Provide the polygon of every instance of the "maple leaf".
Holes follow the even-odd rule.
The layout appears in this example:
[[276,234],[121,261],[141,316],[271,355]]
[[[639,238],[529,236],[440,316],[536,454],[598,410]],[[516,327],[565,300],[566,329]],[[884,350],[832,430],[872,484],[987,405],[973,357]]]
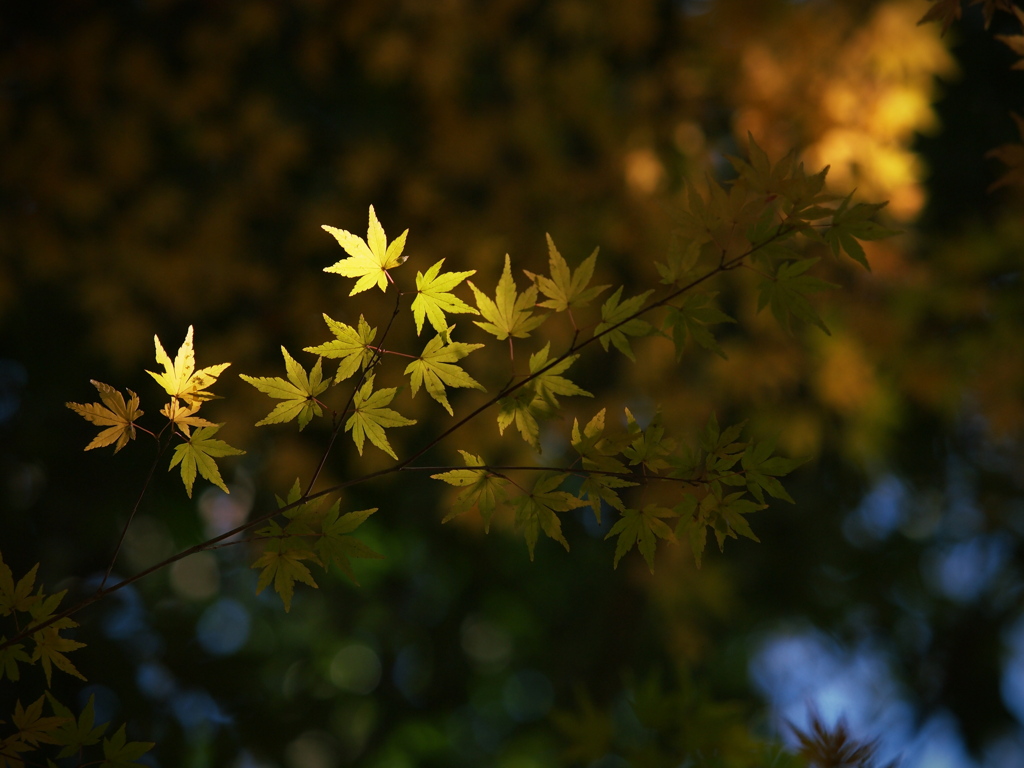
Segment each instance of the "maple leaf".
[[468,469],[458,469],[432,475],[431,479],[437,479],[456,487],[464,488],[441,522],[447,522],[457,516],[475,507],[479,510],[484,523],[485,532],[489,531],[490,520],[498,502],[504,500],[504,489],[507,481],[486,469],[473,469],[473,467],[484,467],[485,463],[482,458],[460,449],[459,451]]
[[314,552],[305,547],[304,542],[299,537],[286,537],[277,523],[271,521],[271,528],[261,530],[260,535],[270,535],[262,555],[252,564],[251,568],[262,568],[257,585],[257,595],[272,582],[284,605],[286,612],[289,612],[296,580],[315,588],[319,588],[310,572],[302,560],[317,560]]
[[[24,644],[17,643],[8,646],[0,650],[0,680],[5,676],[12,681],[16,682],[20,679],[19,663],[31,663],[30,657],[24,650]],[[7,640],[6,636],[0,636],[0,646]]]
[[407,419],[388,407],[397,392],[397,388],[385,388],[374,392],[372,388],[374,376],[370,374],[353,399],[353,412],[345,426],[345,431],[350,431],[359,453],[361,456],[365,437],[369,438],[370,442],[397,460],[397,458],[388,441],[384,429],[415,424],[416,420]]
[[410,375],[411,393],[414,397],[422,384],[429,395],[444,407],[453,416],[453,411],[447,399],[445,387],[486,389],[455,363],[485,345],[452,342],[446,344],[447,328],[445,336],[437,335],[426,346],[420,356],[406,367],[404,374]]
[[344,230],[322,224],[323,229],[332,235],[350,256],[323,270],[347,277],[359,277],[349,295],[351,296],[366,290],[375,284],[384,292],[391,277],[387,271],[400,265],[408,258],[402,256],[408,230],[404,232],[388,246],[385,233],[371,204],[369,211],[368,235],[365,240]]
[[664,522],[664,518],[674,518],[678,514],[672,510],[650,503],[643,510],[627,509],[623,512],[621,517],[610,530],[605,539],[618,535],[613,567],[617,568],[618,561],[636,545],[652,573],[657,538],[675,542],[675,536],[671,528]]
[[208,420],[195,415],[201,404],[183,405],[178,399],[173,399],[159,411],[187,437],[189,437],[191,427],[211,427],[217,425]]
[[932,21],[938,20],[942,22],[942,35],[946,32],[953,22],[961,18],[962,11],[961,6],[961,0],[935,0],[935,4],[922,16],[917,23],[919,25]]
[[812,307],[806,296],[810,293],[837,287],[833,284],[817,278],[803,274],[819,260],[813,258],[781,264],[774,278],[762,282],[758,302],[758,312],[770,303],[772,312],[779,324],[786,330],[791,332],[791,316],[815,325],[829,335],[830,331]]
[[13,573],[0,554],[0,616],[9,616],[13,611],[28,612],[36,602],[40,599],[40,595],[32,595],[36,576],[39,564],[34,565],[15,585],[13,577]]
[[788,459],[772,455],[775,448],[775,441],[765,441],[759,444],[750,443],[746,448],[741,461],[744,472],[743,480],[747,488],[759,502],[764,503],[764,491],[776,498],[793,503],[793,500],[776,478],[788,474],[809,459]]
[[863,249],[858,240],[877,240],[899,234],[899,230],[887,228],[872,220],[873,216],[888,204],[886,203],[872,204],[860,203],[848,208],[853,192],[843,200],[833,215],[832,224],[824,234],[834,256],[838,256],[841,250],[870,271],[870,267]]
[[361,314],[359,319],[358,330],[344,323],[336,321],[325,314],[323,316],[331,332],[335,335],[336,339],[318,346],[304,348],[304,350],[324,357],[342,359],[333,381],[339,382],[350,377],[362,368],[368,366],[377,352],[369,346],[376,336],[376,329],[370,327]]
[[642,464],[647,470],[656,473],[670,466],[668,459],[670,455],[675,449],[675,444],[673,440],[665,438],[660,411],[658,412],[645,429],[641,429],[639,425],[627,407],[625,412],[630,440],[629,446],[623,449],[623,456],[628,459],[631,466]]
[[126,741],[125,725],[122,725],[112,737],[103,739],[103,746],[104,760],[102,764],[103,768],[146,768],[145,764],[137,762],[140,757],[153,748],[155,742],[148,742]]
[[672,330],[672,336],[678,359],[682,354],[688,337],[692,338],[698,345],[717,354],[725,360],[726,355],[707,326],[722,323],[732,323],[736,321],[714,306],[713,301],[716,294],[712,293],[688,295],[680,306],[669,308],[666,323]]
[[197,472],[225,492],[230,493],[222,478],[214,458],[232,455],[240,455],[246,452],[212,437],[224,424],[220,424],[210,427],[201,427],[185,442],[175,447],[169,470],[181,463],[181,476],[188,495],[191,499],[193,485]]
[[537,305],[559,312],[570,310],[574,307],[582,307],[587,305],[602,292],[611,286],[607,285],[587,287],[592,279],[598,253],[597,248],[572,273],[567,263],[557,249],[550,234],[546,235],[549,253],[549,269],[551,277],[534,274],[524,270],[548,299]]
[[547,316],[533,316],[538,290],[535,284],[519,295],[511,273],[510,256],[506,254],[504,270],[496,288],[495,300],[493,301],[477,288],[471,281],[467,281],[474,293],[479,311],[487,322],[473,321],[478,326],[498,339],[503,340],[510,337],[525,338],[545,320]]
[[354,583],[358,584],[351,566],[349,558],[373,559],[383,559],[384,557],[353,536],[348,535],[362,524],[377,508],[351,512],[339,516],[340,503],[336,502],[328,511],[322,522],[322,536],[318,540],[316,546],[320,560],[325,569],[332,563],[337,565]]
[[266,394],[283,401],[275,406],[271,413],[254,426],[259,426],[277,423],[285,423],[297,417],[300,431],[309,423],[314,415],[322,416],[322,409],[316,399],[331,383],[322,381],[322,357],[318,359],[308,375],[299,363],[292,358],[283,345],[281,349],[286,365],[287,381],[278,377],[256,377],[240,374],[240,378]]
[[[64,654],[83,647],[84,643],[61,637],[59,631],[80,626],[69,617],[54,622],[40,630],[33,633],[32,638],[35,644],[31,662],[41,661],[49,687],[51,679],[53,666],[84,681],[85,678]],[[39,624],[48,620],[54,613],[66,593],[67,590],[48,596],[32,605],[30,611],[34,624]]]
[[433,327],[447,343],[450,330],[444,312],[453,314],[460,313],[479,314],[478,311],[451,293],[452,289],[469,276],[475,274],[476,270],[460,272],[439,273],[445,259],[441,259],[424,273],[417,272],[416,280],[417,294],[412,304],[412,308],[418,336],[422,329],[424,319],[428,320]]
[[17,728],[19,740],[33,747],[41,743],[58,743],[53,733],[67,721],[65,717],[42,717],[42,710],[46,695],[42,695],[33,703],[27,707],[22,706],[19,699],[16,703],[12,718],[12,724]]
[[540,430],[535,414],[537,401],[534,396],[532,382],[521,387],[508,397],[501,398],[498,403],[499,407],[497,418],[499,433],[503,435],[506,428],[514,422],[523,439],[537,451],[541,452],[540,439]]
[[136,435],[134,421],[144,414],[139,408],[139,398],[132,390],[126,390],[130,396],[127,404],[122,394],[109,385],[95,380],[90,380],[100,394],[103,404],[93,403],[85,405],[69,402],[65,405],[92,423],[108,428],[102,431],[86,446],[85,451],[115,443],[115,453],[125,446],[129,440],[135,439]]
[[65,746],[58,755],[58,759],[66,758],[78,752],[86,746],[97,744],[107,729],[109,724],[105,723],[94,727],[95,713],[95,695],[91,696],[86,706],[77,719],[73,715],[70,709],[63,705],[48,692],[47,696],[55,715],[63,719],[63,724],[57,729],[55,742]]
[[557,395],[571,396],[575,395],[593,397],[592,393],[581,388],[570,380],[560,375],[564,372],[578,359],[579,355],[571,355],[554,364],[549,364],[548,358],[550,341],[542,349],[531,355],[529,365],[531,374],[537,375],[531,383],[535,400],[542,401],[544,405],[552,409],[559,406]]
[[215,397],[207,389],[216,382],[218,377],[231,363],[224,363],[212,366],[196,371],[193,343],[193,326],[190,325],[183,343],[179,349],[173,363],[163,348],[158,336],[154,336],[156,355],[156,362],[164,367],[164,372],[159,374],[147,371],[164,389],[170,396],[181,399],[190,405],[207,401]]
[[523,531],[532,562],[535,546],[540,530],[563,546],[568,552],[569,546],[562,533],[560,521],[556,513],[566,511],[583,506],[587,503],[568,492],[555,490],[560,486],[566,475],[548,473],[539,477],[530,493],[518,497],[512,500],[515,510],[516,525]]
[[584,469],[599,471],[587,475],[579,490],[580,495],[586,495],[595,515],[597,522],[601,522],[601,502],[603,501],[621,512],[625,512],[625,506],[615,489],[636,486],[635,482],[617,476],[603,473],[608,472],[627,474],[627,467],[616,457],[624,446],[604,437],[606,409],[601,409],[580,432],[578,420],[574,420],[571,442],[572,447],[580,454]]
[[653,329],[649,323],[633,316],[638,313],[652,290],[647,291],[620,303],[623,287],[620,286],[616,291],[602,306],[602,321],[594,328],[594,336],[599,337],[603,349],[607,351],[610,342],[631,360],[636,361],[630,345],[628,336],[642,336],[647,334]]

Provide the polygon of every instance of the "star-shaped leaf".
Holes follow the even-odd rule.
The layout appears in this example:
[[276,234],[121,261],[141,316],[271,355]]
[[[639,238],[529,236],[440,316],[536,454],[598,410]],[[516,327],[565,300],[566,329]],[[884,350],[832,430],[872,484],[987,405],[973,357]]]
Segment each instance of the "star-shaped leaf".
[[408,230],[404,232],[388,246],[385,233],[376,216],[373,206],[370,206],[368,231],[366,240],[341,229],[325,225],[321,227],[332,235],[350,256],[323,270],[347,277],[355,277],[359,278],[349,295],[354,295],[376,285],[384,292],[390,277],[387,271],[400,265],[408,258],[402,256]]
[[762,282],[758,303],[758,311],[770,304],[771,310],[777,321],[785,330],[791,331],[791,317],[796,317],[801,320],[815,325],[829,335],[828,328],[811,305],[807,297],[811,293],[837,287],[833,284],[805,274],[819,259],[813,258],[781,264],[774,278]]
[[474,323],[487,332],[495,335],[499,341],[510,337],[525,338],[545,320],[547,316],[534,316],[533,313],[538,293],[537,285],[531,285],[523,294],[518,294],[511,272],[510,257],[506,254],[504,270],[497,286],[494,302],[482,292],[470,280],[468,283],[473,291],[481,315],[485,318],[486,322],[474,321]]
[[13,577],[13,573],[0,554],[0,616],[9,616],[13,611],[28,612],[35,603],[40,599],[39,595],[32,595],[36,575],[39,565],[38,563],[34,566],[15,584]]
[[95,695],[90,696],[88,703],[76,720],[70,709],[63,705],[47,692],[51,707],[56,715],[65,720],[56,733],[56,741],[64,747],[58,755],[58,759],[65,758],[77,753],[84,747],[99,743],[109,724],[105,723],[95,727]]
[[526,272],[527,276],[534,280],[540,291],[548,299],[538,305],[560,312],[587,305],[602,292],[611,286],[607,285],[588,287],[593,275],[598,253],[597,248],[572,273],[567,263],[557,249],[550,235],[546,235],[549,252],[549,277]]
[[26,708],[22,706],[20,700],[16,702],[12,718],[12,723],[17,730],[19,740],[31,746],[36,746],[42,743],[53,744],[57,741],[53,733],[65,723],[65,717],[43,717],[42,712],[45,696],[41,696]]
[[626,509],[620,518],[605,537],[607,539],[617,535],[618,539],[613,564],[616,569],[619,559],[636,545],[652,573],[657,538],[675,542],[675,536],[671,528],[664,522],[664,518],[673,518],[678,515],[672,510],[651,503],[642,510]]
[[890,229],[875,222],[873,218],[887,203],[872,204],[859,203],[849,207],[852,193],[842,201],[834,213],[831,226],[824,232],[824,237],[836,257],[842,251],[862,265],[866,269],[870,269],[864,250],[858,241],[883,239],[898,234],[899,230]]
[[651,326],[648,322],[632,316],[639,312],[647,298],[654,291],[650,290],[619,303],[623,289],[621,286],[602,306],[602,321],[594,328],[594,335],[599,337],[603,348],[607,351],[610,342],[631,360],[635,359],[627,336],[643,336],[651,332]]
[[147,768],[144,764],[137,762],[141,756],[153,748],[154,742],[126,742],[125,725],[120,728],[111,738],[104,738],[103,743],[104,760],[102,764],[103,768]]
[[[32,637],[35,647],[30,662],[41,661],[48,686],[50,685],[53,666],[80,679],[86,679],[64,654],[85,646],[86,644],[59,636],[61,631],[79,626],[77,622],[69,618],[63,618],[33,633]],[[40,624],[50,619],[57,609],[66,592],[66,589],[33,604],[30,610],[33,624]]]
[[568,492],[556,490],[565,478],[565,474],[547,474],[539,477],[530,493],[511,500],[516,509],[515,518],[517,527],[523,531],[529,551],[531,561],[533,560],[535,546],[540,530],[553,539],[559,542],[568,552],[569,546],[562,533],[558,513],[584,506],[585,502]]
[[579,387],[575,383],[561,375],[578,359],[579,355],[571,355],[550,366],[548,358],[550,343],[530,357],[530,374],[538,374],[532,383],[535,398],[542,401],[545,405],[552,409],[557,408],[559,404],[557,395],[571,396],[576,395],[580,396],[593,397],[591,393]]
[[443,338],[447,343],[449,330],[445,313],[463,313],[480,314],[476,310],[450,292],[468,276],[475,274],[475,270],[457,272],[439,273],[445,259],[441,259],[424,273],[417,272],[416,280],[417,294],[412,304],[412,308],[418,335],[422,330],[424,319],[428,319],[432,326]]
[[432,479],[442,480],[450,485],[463,488],[441,522],[446,522],[474,507],[478,508],[484,523],[485,532],[489,530],[489,522],[498,502],[504,500],[507,480],[486,469],[474,469],[474,467],[484,467],[485,463],[482,458],[459,449],[468,469],[458,469],[432,475]]
[[134,423],[144,412],[138,408],[140,399],[132,390],[126,390],[130,396],[127,404],[121,393],[105,383],[90,380],[99,392],[102,403],[81,404],[69,402],[65,405],[94,424],[107,428],[102,431],[86,446],[85,450],[115,444],[115,453],[125,446],[129,440],[135,438],[135,428]]
[[345,431],[350,431],[359,453],[361,456],[365,438],[369,438],[370,442],[397,460],[397,458],[388,441],[384,429],[414,424],[416,421],[405,418],[392,409],[386,407],[392,400],[397,392],[397,388],[386,388],[373,392],[374,375],[370,375],[353,398],[353,412],[345,426]]
[[412,395],[415,396],[420,386],[424,386],[429,395],[443,406],[453,416],[453,411],[447,399],[445,387],[472,388],[483,390],[485,388],[455,363],[485,345],[453,342],[445,345],[443,336],[439,334],[427,344],[420,356],[406,367],[404,373],[410,376]]
[[291,357],[283,345],[281,349],[286,365],[287,381],[278,377],[254,377],[242,374],[240,378],[270,396],[284,401],[277,404],[270,414],[255,424],[259,426],[276,423],[285,423],[297,417],[300,431],[308,424],[314,415],[318,416],[322,415],[322,409],[316,398],[331,384],[322,380],[322,358],[318,359],[308,375],[299,363]]
[[157,363],[164,367],[164,371],[159,374],[147,371],[164,389],[171,396],[182,400],[191,405],[213,399],[214,395],[207,389],[216,382],[218,377],[231,363],[224,363],[212,366],[196,371],[193,343],[193,327],[189,326],[186,337],[173,362],[166,353],[158,337],[154,336]]
[[308,347],[304,350],[324,357],[341,359],[334,381],[339,382],[350,377],[362,368],[369,364],[375,354],[375,350],[370,347],[376,335],[376,329],[370,327],[361,314],[359,319],[358,330],[344,323],[336,321],[325,314],[323,316],[331,332],[336,336],[335,340],[313,347]]
[[261,530],[261,534],[270,535],[263,553],[250,567],[263,569],[258,580],[256,593],[258,594],[272,582],[284,605],[286,612],[290,611],[295,582],[299,581],[315,588],[319,588],[310,571],[302,561],[307,560],[316,560],[316,554],[305,546],[304,541],[299,537],[283,535],[280,526],[272,521],[270,528]]
[[208,420],[195,415],[201,404],[197,402],[192,405],[183,405],[178,399],[172,399],[159,411],[187,437],[191,434],[189,430],[193,427],[211,427],[217,425]]
[[223,456],[244,454],[245,451],[237,449],[221,440],[212,438],[223,424],[198,428],[188,441],[175,447],[169,470],[181,464],[181,476],[188,495],[190,498],[197,472],[228,494],[229,490],[223,481],[214,458]]
[[318,540],[316,546],[320,560],[325,569],[332,563],[337,565],[354,583],[358,583],[351,566],[350,558],[372,559],[383,559],[384,556],[376,552],[359,540],[349,534],[361,525],[377,508],[351,512],[339,516],[339,503],[336,502],[328,511],[322,522],[322,535]]

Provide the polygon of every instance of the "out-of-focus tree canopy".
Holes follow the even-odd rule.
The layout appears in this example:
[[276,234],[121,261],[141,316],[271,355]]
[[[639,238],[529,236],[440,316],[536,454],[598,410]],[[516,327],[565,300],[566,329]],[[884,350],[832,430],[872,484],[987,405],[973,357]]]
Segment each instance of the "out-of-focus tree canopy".
[[[509,253],[526,269],[544,271],[549,232],[573,266],[600,246],[598,284],[651,284],[669,247],[685,184],[732,176],[727,156],[744,154],[750,135],[775,159],[794,148],[811,171],[830,164],[829,184],[867,200],[889,200],[887,222],[903,234],[868,246],[871,272],[829,261],[826,278],[842,287],[818,297],[831,336],[809,326],[787,335],[757,303],[755,284],[740,273],[721,283],[719,300],[740,322],[719,332],[724,359],[693,346],[678,360],[663,338],[638,341],[635,367],[583,358],[575,380],[649,418],[655,409],[696,430],[714,412],[811,459],[789,484],[795,505],[775,505],[756,522],[761,545],[743,541],[695,569],[683,548],[659,555],[655,574],[628,558],[613,572],[605,528],[566,515],[572,556],[543,541],[533,562],[499,519],[486,537],[476,516],[440,525],[451,497],[423,477],[362,487],[347,496],[355,508],[378,507],[366,540],[387,559],[357,563],[358,588],[338,579],[296,595],[290,615],[255,590],[244,546],[192,556],[81,615],[85,685],[66,682],[66,698],[127,722],[132,738],[157,741],[154,764],[319,767],[339,765],[619,765],[627,753],[649,765],[678,765],[684,752],[745,764],[753,737],[805,716],[807,702],[845,702],[852,725],[925,759],[928,747],[1005,766],[1024,756],[1024,633],[1021,629],[1024,391],[1021,192],[1011,183],[987,192],[1006,172],[1014,150],[986,160],[985,152],[1021,141],[1009,111],[1024,109],[1012,51],[993,36],[1020,34],[1013,16],[1000,11],[987,31],[976,7],[950,28],[917,22],[931,6],[922,0],[392,0],[206,3],[153,0],[134,3],[21,3],[0,9],[0,473],[0,548],[17,574],[39,561],[45,582],[83,595],[103,574],[150,457],[81,454],[89,430],[61,405],[87,396],[89,378],[149,391],[153,334],[176,341],[194,324],[203,364],[234,360],[216,417],[229,441],[250,451],[225,477],[232,495],[198,485],[193,504],[163,476],[131,527],[117,571],[125,576],[243,520],[314,466],[325,432],[254,429],[267,401],[232,374],[279,375],[281,344],[294,351],[325,340],[322,312],[354,325],[364,307],[348,297],[349,283],[321,271],[340,257],[322,223],[360,233],[371,203],[391,236],[410,229],[406,251],[422,271],[439,259],[491,290]],[[396,449],[447,424],[423,397],[400,393],[404,411],[421,422],[392,439]],[[461,437],[515,462],[531,454],[482,418]],[[325,468],[325,482],[381,467],[380,457],[349,455]],[[432,458],[461,464],[453,445]]]

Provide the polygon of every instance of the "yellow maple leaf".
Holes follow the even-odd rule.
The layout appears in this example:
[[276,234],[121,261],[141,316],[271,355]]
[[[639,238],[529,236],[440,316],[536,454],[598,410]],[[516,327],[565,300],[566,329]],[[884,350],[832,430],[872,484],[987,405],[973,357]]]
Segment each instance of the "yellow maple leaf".
[[129,440],[135,438],[135,428],[134,423],[144,412],[138,408],[140,399],[132,390],[126,390],[130,396],[127,404],[122,394],[106,383],[90,380],[99,392],[102,403],[81,404],[69,402],[65,405],[92,423],[108,428],[102,431],[86,446],[85,450],[115,444],[115,453],[125,446]]
[[386,290],[387,282],[391,280],[388,270],[401,265],[408,257],[402,255],[408,230],[404,232],[388,246],[385,233],[375,214],[374,208],[370,205],[368,232],[365,240],[347,231],[326,225],[322,225],[323,229],[332,235],[350,256],[323,270],[345,276],[359,278],[349,295],[354,295],[367,289],[376,284],[382,291]]
[[190,406],[213,399],[214,395],[206,390],[216,382],[217,378],[231,363],[224,363],[212,366],[196,371],[193,343],[193,328],[190,324],[186,337],[173,362],[165,351],[158,336],[154,336],[157,363],[164,367],[164,372],[158,374],[151,371],[147,371],[165,390],[171,396],[182,400]]

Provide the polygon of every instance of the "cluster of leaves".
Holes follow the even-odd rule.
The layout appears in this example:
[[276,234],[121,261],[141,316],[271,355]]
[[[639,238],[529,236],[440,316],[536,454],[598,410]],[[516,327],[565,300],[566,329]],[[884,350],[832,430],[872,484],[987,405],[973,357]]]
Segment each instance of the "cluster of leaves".
[[[796,768],[807,765],[800,755],[790,754],[775,744],[758,739],[751,734],[743,707],[736,703],[716,701],[685,672],[668,687],[657,673],[629,682],[626,689],[626,708],[616,704],[598,706],[586,691],[577,689],[576,708],[555,711],[551,719],[564,738],[563,759],[569,764],[590,764],[614,754],[631,766],[666,766],[670,765],[717,766],[732,768],[760,768],[769,764],[780,768]],[[851,768],[860,764],[850,763]]]
[[[27,764],[41,765],[45,756],[49,767],[57,764],[42,750],[46,747],[61,747],[55,756],[58,760],[75,757],[78,765],[96,765],[117,768],[140,765],[136,761],[153,747],[151,742],[127,742],[124,725],[112,736],[103,738],[110,724],[95,725],[94,703],[92,698],[77,718],[49,692],[54,668],[80,679],[86,680],[66,654],[85,646],[81,642],[62,636],[61,632],[78,627],[78,622],[57,612],[67,590],[50,595],[35,585],[38,563],[16,582],[10,569],[0,554],[0,613],[11,625],[12,642],[8,642],[8,634],[0,635],[0,680],[6,679],[14,683],[22,680],[22,665],[41,665],[45,678],[46,692],[26,707],[17,699],[10,722],[14,730],[0,737],[0,767],[21,768]],[[102,758],[96,757],[90,748],[100,744],[102,738]],[[30,655],[19,638],[29,639],[33,647]],[[52,715],[44,715],[44,705],[48,699]]]
[[[852,203],[824,191],[826,170],[809,175],[791,154],[774,165],[751,137],[748,160],[732,158],[739,176],[726,187],[709,178],[705,192],[690,187],[675,246],[659,269],[663,287],[626,297],[618,286],[595,312],[588,309],[611,285],[593,285],[597,250],[573,269],[548,235],[548,274],[525,273],[529,284],[518,287],[508,254],[493,294],[468,280],[476,271],[443,272],[443,259],[415,274],[415,288],[402,289],[393,273],[405,263],[406,231],[390,243],[371,205],[366,239],[336,227],[324,226],[348,255],[324,271],[356,279],[350,297],[375,287],[398,290],[393,310],[381,335],[361,314],[355,326],[323,315],[333,339],[305,350],[318,358],[307,370],[282,347],[286,378],[242,375],[243,380],[280,402],[256,426],[297,421],[300,431],[316,419],[329,418],[332,434],[319,466],[302,493],[298,481],[281,507],[248,522],[265,546],[254,567],[262,568],[259,590],[272,583],[288,608],[297,581],[316,586],[306,563],[337,564],[352,577],[347,558],[376,556],[348,535],[371,511],[340,514],[337,504],[322,512],[317,501],[341,488],[313,489],[337,435],[348,432],[360,456],[367,441],[397,461],[392,468],[345,482],[345,486],[393,472],[418,470],[415,460],[492,405],[501,436],[511,426],[539,458],[543,425],[562,418],[561,398],[593,396],[568,376],[582,351],[597,342],[634,360],[633,340],[650,334],[670,338],[681,356],[689,343],[722,354],[711,327],[733,321],[717,304],[708,280],[742,266],[759,281],[759,308],[768,307],[784,329],[806,322],[827,331],[811,296],[830,285],[809,273],[819,259],[807,249],[847,255],[867,268],[862,242],[894,233],[874,221],[882,204]],[[599,522],[604,509],[619,515],[607,537],[616,539],[613,566],[635,546],[651,569],[658,541],[686,540],[699,566],[710,528],[721,549],[726,538],[756,538],[747,516],[765,507],[765,496],[791,501],[778,480],[801,462],[773,456],[774,443],[741,439],[742,424],[721,431],[714,415],[693,447],[669,437],[659,416],[643,426],[627,408],[621,429],[606,421],[607,409],[601,409],[583,426],[573,420],[568,460],[509,467],[489,464],[481,455],[461,450],[466,467],[435,469],[431,477],[460,488],[445,520],[476,508],[487,526],[498,507],[509,509],[532,557],[541,532],[568,549],[560,514],[589,505]],[[225,364],[195,371],[191,328],[173,363],[156,340],[157,358],[166,371],[153,375],[172,399],[161,412],[179,443],[170,466],[179,465],[189,495],[197,472],[226,491],[214,459],[239,451],[212,437],[220,426],[195,415]],[[442,434],[399,461],[388,431],[416,423],[392,407],[399,386],[377,386],[394,358],[401,360],[413,397],[422,388],[453,417],[450,389],[483,390],[482,402]],[[139,398],[131,391],[128,403],[109,386],[97,383],[104,404],[68,405],[105,429],[87,448],[114,444],[116,452],[135,435]],[[490,391],[463,367],[467,357],[486,343],[456,341],[452,315],[478,315],[472,325],[507,346],[511,372],[502,385],[492,370],[480,376],[498,391]],[[417,355],[384,347],[408,295],[417,336],[429,324],[434,334]],[[572,342],[558,353],[549,339],[536,341],[525,368],[517,368],[515,344],[532,341],[544,323],[563,314],[572,328]],[[323,357],[338,361],[334,377],[324,375]],[[470,288],[474,306],[454,292],[464,283]],[[331,389],[344,393],[331,404]]]

